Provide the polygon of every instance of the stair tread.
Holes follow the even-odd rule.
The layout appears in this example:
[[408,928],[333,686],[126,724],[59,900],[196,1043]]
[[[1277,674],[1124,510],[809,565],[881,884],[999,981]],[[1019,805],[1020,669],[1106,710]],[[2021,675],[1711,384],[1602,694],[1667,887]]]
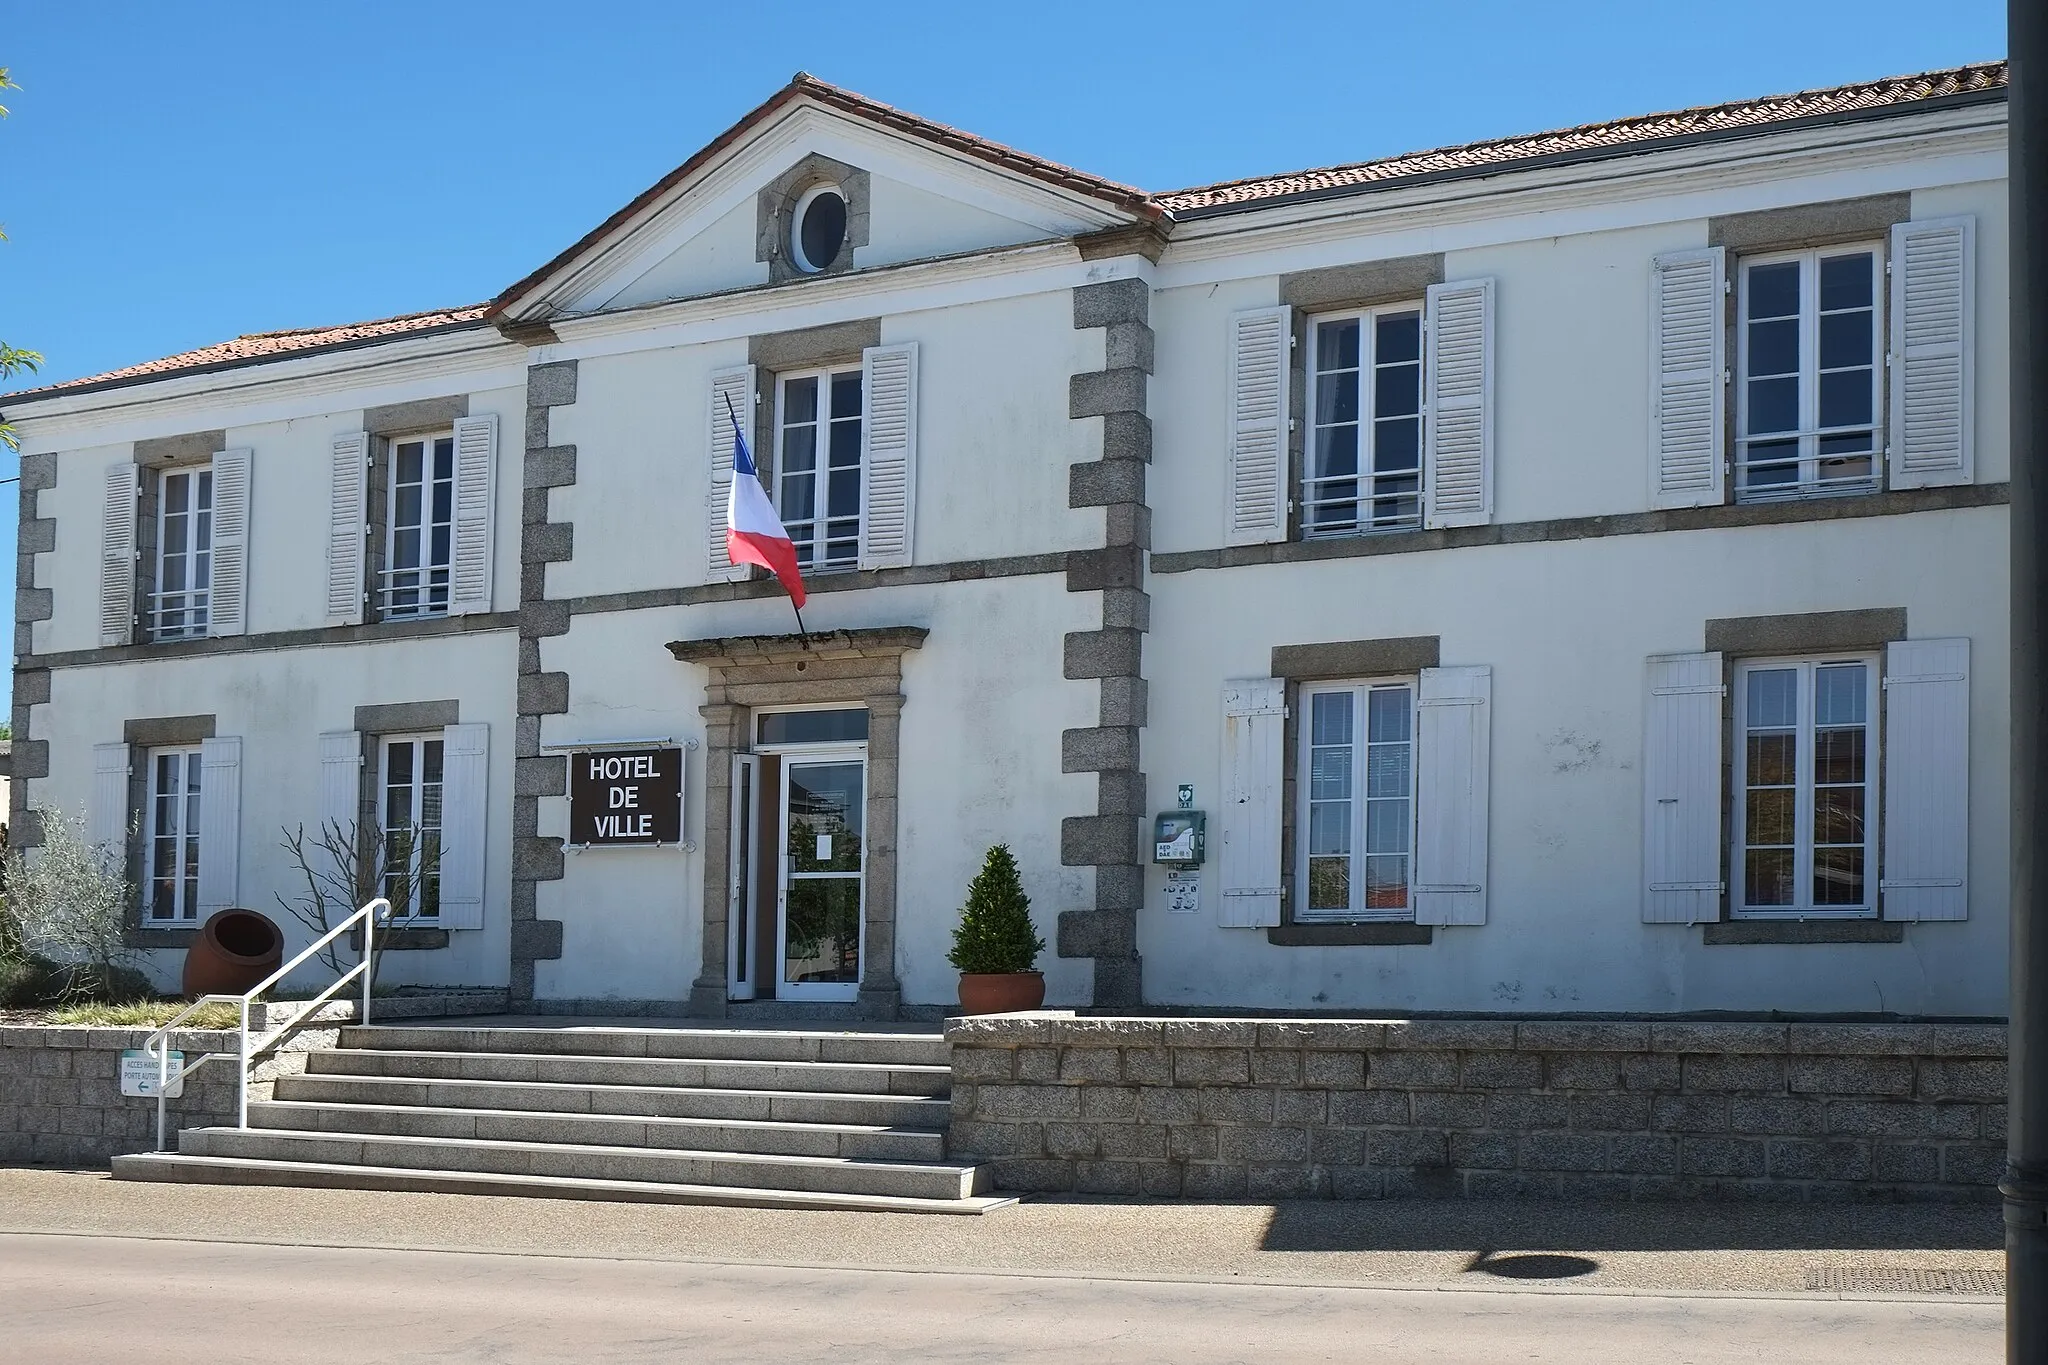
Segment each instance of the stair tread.
[[523,1061],[577,1061],[653,1065],[691,1065],[711,1067],[755,1067],[876,1072],[908,1072],[939,1076],[951,1074],[949,1065],[918,1063],[886,1063],[800,1059],[743,1059],[682,1056],[662,1057],[572,1053],[527,1053],[486,1050],[343,1048],[317,1050],[308,1056],[359,1055],[398,1058],[486,1058]]
[[[563,1036],[655,1035],[664,1036],[704,1036],[740,1039],[763,1038],[774,1040],[799,1039],[868,1040],[928,1044],[945,1042],[944,1032],[922,1033],[837,1029],[698,1028],[564,1025],[546,1031]],[[343,1031],[350,1035],[369,1033],[396,1035],[424,1032],[465,1032],[515,1035],[533,1033],[534,1029],[477,1023],[431,1022],[380,1025],[373,1022],[367,1025],[348,1024]]]
[[182,1131],[199,1134],[254,1134],[268,1140],[287,1142],[328,1142],[351,1141],[404,1144],[417,1147],[453,1149],[476,1148],[504,1151],[540,1151],[551,1155],[580,1154],[595,1157],[646,1157],[734,1162],[770,1166],[830,1166],[834,1168],[958,1175],[975,1169],[975,1163],[895,1161],[831,1156],[815,1156],[579,1143],[553,1143],[515,1139],[455,1138],[345,1131],[223,1127],[213,1126]]
[[867,1103],[951,1105],[947,1097],[894,1095],[871,1092],[798,1091],[761,1088],[654,1085],[631,1085],[608,1082],[595,1082],[459,1077],[439,1077],[346,1073],[310,1072],[287,1079],[309,1079],[325,1084],[387,1084],[396,1083],[447,1086],[498,1087],[520,1087],[534,1089],[571,1089],[610,1093],[633,1093],[651,1091],[689,1095],[722,1096],[745,1094],[797,1100],[845,1100]]
[[977,1195],[954,1199],[816,1192],[763,1188],[613,1180],[595,1178],[421,1170],[410,1168],[167,1153],[146,1153],[116,1157],[113,1164],[115,1178],[157,1178],[184,1172],[217,1171],[300,1178],[296,1181],[280,1179],[268,1183],[317,1183],[307,1177],[320,1176],[342,1187],[437,1189],[447,1192],[477,1193],[808,1209],[980,1214],[1018,1203],[1015,1196]]
[[[556,1118],[579,1122],[606,1122],[674,1125],[678,1127],[726,1127],[774,1131],[823,1132],[857,1135],[937,1135],[939,1130],[890,1125],[863,1125],[804,1121],[714,1118],[697,1116],[668,1116],[569,1111],[508,1110],[427,1105],[403,1105],[317,1100],[274,1100],[252,1102],[251,1112],[274,1108],[322,1112],[363,1112],[406,1114],[433,1114],[542,1120]],[[262,1131],[324,1132],[328,1130],[266,1130]]]

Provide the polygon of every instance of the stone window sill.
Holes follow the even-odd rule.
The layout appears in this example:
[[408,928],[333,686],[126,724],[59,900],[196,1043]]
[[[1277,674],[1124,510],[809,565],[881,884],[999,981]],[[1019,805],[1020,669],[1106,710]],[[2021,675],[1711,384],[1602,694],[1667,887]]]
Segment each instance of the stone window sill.
[[1343,946],[1390,946],[1427,945],[1433,941],[1433,926],[1404,923],[1292,923],[1271,927],[1267,930],[1268,942],[1276,946],[1300,947]]
[[1872,943],[1901,943],[1904,937],[1904,922],[1867,919],[1822,920],[1740,920],[1711,923],[1702,926],[1704,946]]
[[[444,929],[413,928],[387,931],[379,934],[378,952],[430,950],[448,947],[450,931]],[[351,931],[347,938],[349,950],[360,953],[362,936],[359,928]]]
[[199,935],[199,924],[195,923],[181,927],[158,925],[143,927],[130,927],[124,931],[124,942],[131,948],[189,948]]

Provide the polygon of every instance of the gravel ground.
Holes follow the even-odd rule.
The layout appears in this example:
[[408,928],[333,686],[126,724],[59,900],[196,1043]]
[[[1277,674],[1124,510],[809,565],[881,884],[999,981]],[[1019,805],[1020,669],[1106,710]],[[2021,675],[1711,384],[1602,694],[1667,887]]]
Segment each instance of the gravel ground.
[[2002,1271],[2003,1227],[1997,1205],[1855,1205],[1554,1204],[1409,1201],[1236,1204],[1039,1199],[984,1217],[763,1210],[597,1203],[484,1196],[115,1182],[103,1172],[0,1167],[0,1231],[358,1247],[433,1248],[675,1261],[996,1271],[1335,1284],[1805,1293],[1809,1269],[1833,1267]]

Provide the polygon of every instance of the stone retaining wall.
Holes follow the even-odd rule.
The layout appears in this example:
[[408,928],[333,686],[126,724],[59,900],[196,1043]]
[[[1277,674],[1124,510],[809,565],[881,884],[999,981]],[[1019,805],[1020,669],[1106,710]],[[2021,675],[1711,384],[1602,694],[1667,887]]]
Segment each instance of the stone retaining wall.
[[1076,1019],[1042,1012],[952,1020],[952,1155],[990,1162],[999,1189],[1216,1198],[1486,1197],[1653,1199],[1994,1199],[2005,1156],[2005,1027],[1941,1024]]

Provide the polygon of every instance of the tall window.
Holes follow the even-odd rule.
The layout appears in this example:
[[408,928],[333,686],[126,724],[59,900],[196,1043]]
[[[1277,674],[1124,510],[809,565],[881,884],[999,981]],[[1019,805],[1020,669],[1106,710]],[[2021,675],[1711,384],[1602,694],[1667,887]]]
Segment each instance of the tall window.
[[795,545],[799,565],[806,569],[856,567],[861,533],[863,382],[860,368],[781,375],[777,416],[776,503],[781,518]]
[[1739,880],[1736,909],[1758,912],[1865,911],[1872,910],[1873,821],[1877,666],[1872,658],[1749,662],[1738,668],[1736,725],[1741,739],[1734,826]]
[[1877,246],[1866,245],[1752,258],[1742,263],[1737,495],[1752,499],[1868,491],[1877,487],[1881,383],[1878,290],[1882,256]]
[[1318,319],[1313,326],[1312,421],[1303,486],[1303,530],[1311,537],[1420,526],[1421,517],[1422,403],[1422,311],[1411,305],[1342,317]]
[[395,918],[438,919],[441,871],[444,765],[444,741],[439,735],[390,737],[383,740],[380,778],[383,850],[386,872],[383,894],[391,901]]
[[144,832],[147,866],[145,918],[159,923],[196,921],[198,904],[198,867],[202,761],[199,748],[156,749],[149,753],[149,789]]
[[1407,920],[1414,916],[1411,891],[1415,820],[1415,686],[1411,680],[1306,686],[1301,696],[1302,744],[1297,792],[1302,832],[1299,841],[1296,919]]
[[206,635],[209,621],[213,502],[213,474],[210,467],[163,472],[159,477],[156,576],[149,620],[152,639],[177,639]]
[[449,605],[454,483],[454,439],[452,433],[392,441],[386,564],[383,575],[384,615],[389,619],[444,614]]

